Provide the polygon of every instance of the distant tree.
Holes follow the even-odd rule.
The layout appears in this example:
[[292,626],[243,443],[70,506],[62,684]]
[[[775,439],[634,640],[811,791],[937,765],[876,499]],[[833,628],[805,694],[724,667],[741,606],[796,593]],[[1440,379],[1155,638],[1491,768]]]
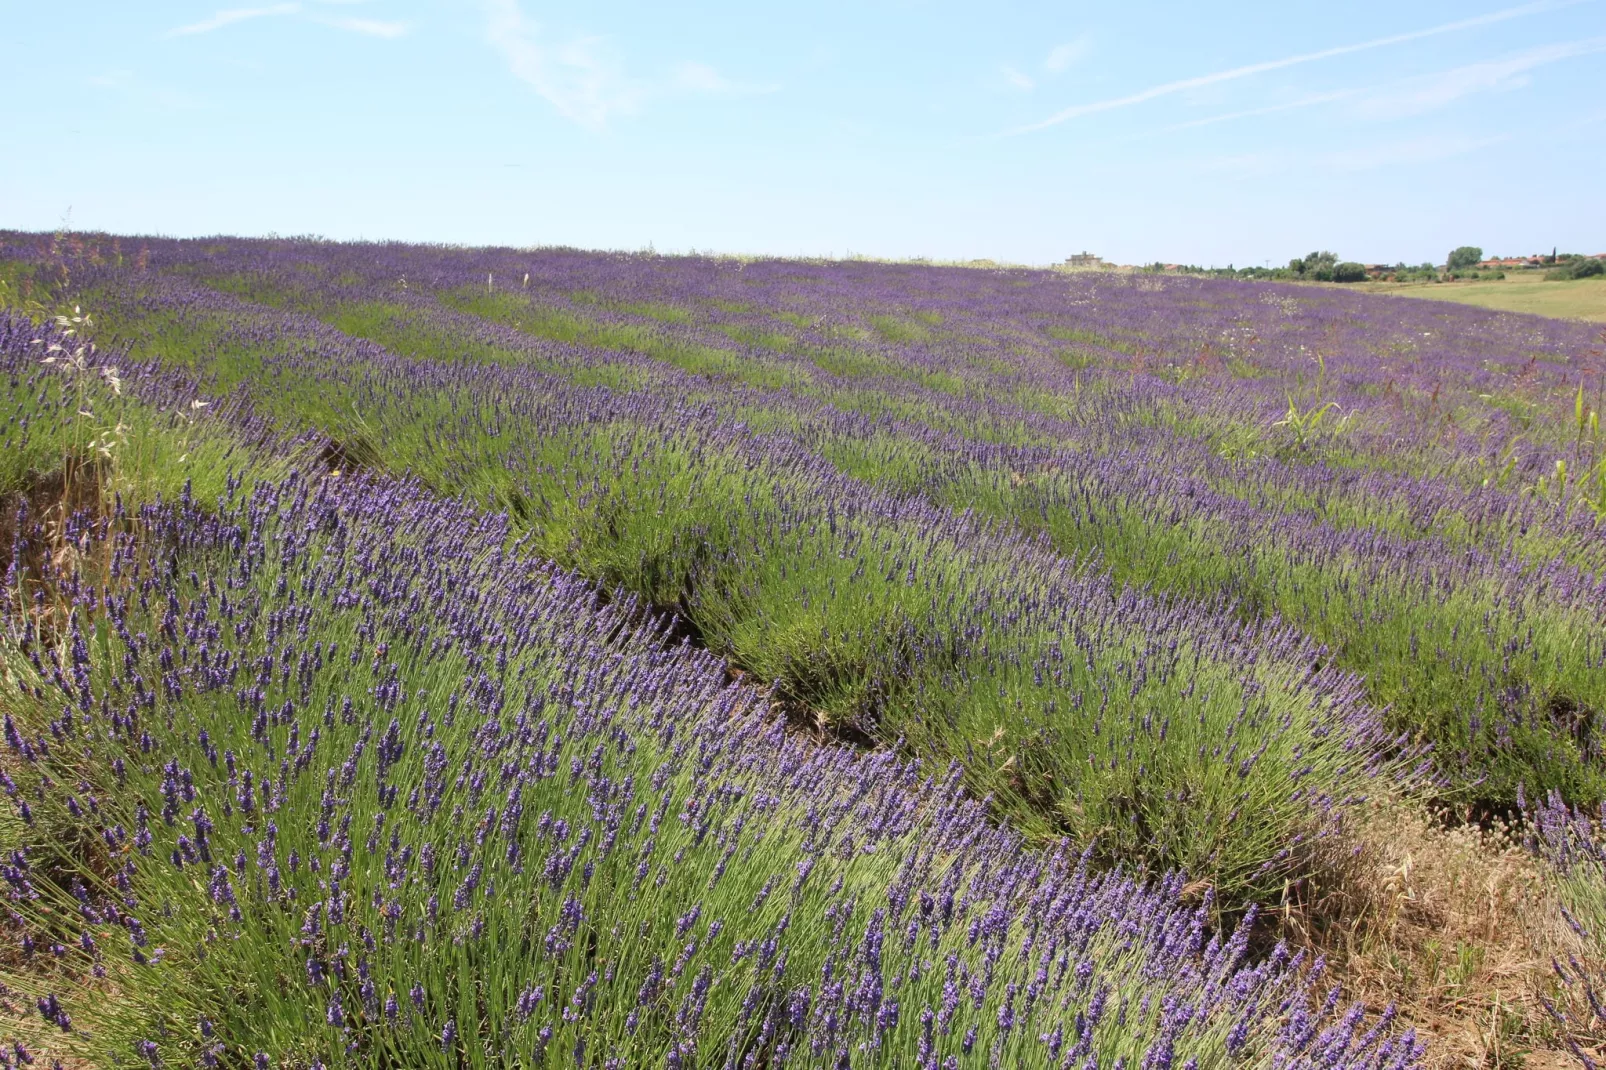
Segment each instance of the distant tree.
[[1455,249],[1449,255],[1446,266],[1448,270],[1453,272],[1473,267],[1483,259],[1483,252],[1481,248],[1470,246],[1463,246]]
[[1336,255],[1329,251],[1316,251],[1290,261],[1289,268],[1296,275],[1301,278],[1323,281],[1331,281],[1334,268],[1337,262]]
[[1355,262],[1339,262],[1332,268],[1332,278],[1334,282],[1344,283],[1361,282],[1367,278],[1366,268],[1362,264]]
[[1598,259],[1576,256],[1567,259],[1557,267],[1545,273],[1546,280],[1562,280],[1579,279],[1606,274],[1606,263]]

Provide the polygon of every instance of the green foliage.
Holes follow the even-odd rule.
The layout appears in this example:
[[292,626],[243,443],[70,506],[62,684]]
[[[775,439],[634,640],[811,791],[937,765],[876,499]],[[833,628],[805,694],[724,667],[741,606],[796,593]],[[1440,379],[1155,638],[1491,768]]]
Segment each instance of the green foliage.
[[1473,267],[1483,259],[1483,251],[1480,247],[1468,246],[1461,246],[1450,252],[1447,259],[1446,268],[1452,272]]
[[929,325],[914,318],[887,314],[870,316],[870,323],[879,336],[889,342],[900,344],[916,344],[926,341],[930,336]]
[[[0,380],[0,420],[17,429],[0,452],[0,495],[30,493],[33,488],[59,486],[60,501],[109,511],[119,498],[125,508],[158,498],[173,500],[188,486],[192,494],[211,499],[223,491],[227,478],[271,478],[293,466],[299,458],[287,447],[283,459],[257,457],[228,422],[212,412],[210,404],[197,397],[165,411],[129,396],[140,385],[119,369],[98,361],[89,344],[75,337],[60,351],[51,352],[41,345],[38,375]],[[90,317],[65,313],[58,316],[80,330]]]
[[[796,743],[753,698],[728,687],[712,659],[667,657],[653,628],[633,629],[597,597],[503,548],[498,524],[457,514],[448,529],[416,502],[403,526],[373,500],[299,514],[286,498],[328,500],[315,481],[257,499],[226,495],[210,537],[120,539],[117,572],[102,581],[118,615],[74,609],[73,672],[85,695],[127,693],[129,680],[161,679],[172,649],[147,637],[226,628],[231,645],[197,646],[261,668],[254,691],[202,686],[169,670],[160,698],[130,708],[139,728],[98,730],[114,714],[62,710],[52,677],[9,628],[0,640],[0,692],[8,730],[42,742],[4,781],[25,809],[0,805],[0,840],[14,888],[9,924],[60,942],[0,964],[9,999],[61,993],[75,1020],[60,1034],[32,1016],[15,1024],[38,1053],[86,1066],[141,1064],[252,1066],[255,1051],[281,1066],[468,1068],[623,1065],[717,1066],[759,1052],[796,1033],[835,977],[887,996],[882,1015],[833,1025],[857,1067],[905,1067],[909,1051],[960,1052],[1026,1070],[1062,1065],[1039,1033],[1078,1009],[1049,982],[1037,1018],[1018,994],[1044,962],[1045,911],[1074,914],[1074,994],[1098,1007],[1076,1027],[1098,1065],[1136,1065],[1148,1050],[1213,1067],[1268,1066],[1283,1017],[1275,1006],[1305,997],[1281,954],[1255,976],[1238,972],[1249,933],[1212,939],[1194,912],[1168,909],[1181,878],[1147,912],[1125,876],[1086,874],[1072,850],[1025,855],[944,781],[881,756],[858,761]],[[1210,983],[1253,993],[1175,1029],[1169,1008],[1198,986],[1202,949]],[[1180,833],[1186,806],[1240,786],[1217,779],[1154,811],[1162,839]],[[1256,797],[1237,825],[1284,848]],[[459,601],[452,634],[428,613],[446,590]],[[790,1065],[827,1066],[800,1044]],[[943,1008],[940,1031],[915,1011]],[[155,530],[185,531],[160,512]],[[1111,831],[1132,839],[1124,810]]]
[[22,314],[34,322],[43,322],[51,316],[44,297],[48,296],[49,285],[42,285],[41,272],[37,265],[17,262],[0,261],[0,308],[6,308]]
[[1361,282],[1366,280],[1367,274],[1365,266],[1356,262],[1339,262],[1332,269],[1332,282],[1345,283]]
[[1302,450],[1307,449],[1315,440],[1328,413],[1338,407],[1336,402],[1319,403],[1302,410],[1296,401],[1290,395],[1288,409],[1283,418],[1272,426],[1288,428],[1296,448]]
[[[335,440],[366,443],[375,464],[509,514],[539,555],[684,615],[712,648],[831,726],[861,726],[942,762],[962,758],[968,785],[1026,830],[1099,842],[1105,857],[1182,869],[1217,886],[1226,902],[1270,896],[1317,865],[1317,822],[1302,792],[1320,790],[1340,798],[1372,789],[1373,781],[1342,741],[1333,706],[1296,663],[1271,658],[1247,667],[1209,636],[1188,637],[1161,656],[1137,626],[1103,637],[1096,659],[1066,665],[1057,680],[1047,667],[1065,638],[1059,617],[1024,611],[1001,618],[977,608],[1004,599],[1028,607],[1032,601],[1011,557],[990,552],[1010,531],[959,544],[916,516],[902,521],[844,516],[778,540],[772,533],[792,527],[799,491],[785,469],[715,442],[626,420],[555,426],[509,409],[494,428],[445,441],[431,429],[472,405],[446,388],[386,401],[383,395],[343,398],[337,380],[296,387],[266,351],[225,350],[226,358],[298,426],[312,420]],[[324,312],[412,357],[472,356],[419,318],[366,303]],[[919,455],[889,439],[885,450],[821,451],[874,483],[914,490],[942,457]],[[1043,711],[1052,703],[1098,708],[1111,693],[1128,696],[1105,717],[1050,722],[1010,711]],[[1143,533],[1123,518],[1105,534],[1124,541],[1175,535],[1164,528]],[[1092,586],[1087,604],[1113,614],[1121,589]],[[1240,767],[1221,758],[1236,746],[1256,758]],[[1183,690],[1172,676],[1185,660],[1192,685]],[[529,315],[522,297],[498,313]],[[1143,774],[1124,768],[1141,746]],[[988,488],[979,485],[968,504],[984,506]],[[193,344],[217,361],[211,339]],[[1071,583],[1074,565],[1053,566]],[[562,318],[562,330],[592,331]]]
[[1314,251],[1301,258],[1290,261],[1289,268],[1297,277],[1319,281],[1332,281],[1337,261],[1336,255],[1329,251]]
[[[836,725],[862,724],[940,758],[964,755],[971,785],[1030,829],[1102,836],[1109,850],[1187,866],[1233,888],[1269,888],[1253,871],[1265,840],[1233,824],[1236,805],[1263,808],[1276,837],[1292,838],[1275,774],[1258,775],[1235,796],[1181,751],[1144,754],[1151,781],[1089,765],[1110,742],[1026,716],[1051,697],[1030,674],[1049,637],[1030,628],[986,638],[988,657],[950,650],[916,671],[909,654],[936,645],[953,619],[933,591],[963,599],[993,578],[988,567],[943,544],[928,550],[918,524],[886,525],[778,542],[785,471],[751,467],[743,454],[694,442],[669,445],[635,427],[606,425],[584,435],[506,416],[480,438],[444,444],[434,430],[466,408],[460,395],[422,391],[402,405],[280,375],[273,357],[212,326],[185,346],[227,385],[248,383],[291,426],[317,425],[334,437],[373,442],[375,463],[510,513],[546,556],[683,612],[712,647]],[[1235,525],[1138,501],[1116,501],[1066,474],[1016,472],[994,465],[956,474],[954,460],[907,436],[863,441],[752,402],[738,387],[778,384],[841,410],[990,441],[1050,444],[1019,413],[1100,413],[1110,379],[1092,373],[1058,396],[1024,389],[995,397],[1021,409],[955,413],[930,393],[903,393],[903,383],[967,397],[970,367],[937,370],[899,355],[893,335],[915,345],[940,324],[901,308],[816,331],[846,340],[828,348],[799,342],[785,355],[692,341],[660,303],[644,323],[620,320],[625,307],[598,296],[579,304],[474,286],[400,302],[352,301],[305,309],[407,357],[440,361],[529,362],[570,381],[630,389],[678,367],[702,378],[681,384],[687,406],[714,405],[755,432],[795,433],[839,469],[873,485],[997,519],[1000,532],[1044,533],[1067,558],[1105,563],[1119,582],[1209,599],[1232,596],[1248,618],[1279,616],[1331,647],[1338,666],[1365,673],[1372,698],[1390,705],[1395,727],[1436,744],[1465,796],[1498,801],[1521,781],[1587,798],[1601,794],[1600,777],[1573,741],[1551,735],[1543,722],[1550,708],[1606,709],[1599,675],[1569,651],[1595,648],[1596,625],[1491,580],[1450,592],[1346,558],[1310,560],[1286,542],[1248,543]],[[1202,437],[1243,467],[1191,473],[1215,491],[1344,528],[1423,538],[1422,520],[1360,494],[1268,487],[1255,481],[1250,461],[1304,458],[1359,467],[1393,461],[1414,472],[1425,455],[1369,456],[1359,414],[1339,412],[1318,381],[1314,395],[1289,394],[1287,413],[1190,412],[1161,397],[1135,417],[1111,412],[1112,435],[1137,426]],[[430,296],[455,312],[520,329],[531,337],[606,350],[617,360],[568,365],[513,343],[478,341],[467,318],[446,329],[419,310]],[[1063,344],[1046,355],[1080,371],[1143,354],[1147,340],[1070,322],[1042,329]],[[1435,516],[1433,534],[1471,546],[1545,547],[1553,532]],[[934,559],[915,585],[858,570],[876,555],[842,556],[855,545],[876,545],[879,558]],[[1491,710],[1514,694],[1532,728],[1500,740]],[[1080,695],[1119,690],[1108,662],[1070,676]],[[1196,799],[1216,833],[1206,835],[1173,812],[1179,792]],[[1167,693],[1138,687],[1131,710],[1163,717]],[[1271,708],[1287,713],[1299,688],[1274,680]],[[182,333],[168,323],[148,337],[177,355]],[[1225,715],[1212,707],[1198,731],[1222,733]],[[1514,659],[1502,650],[1531,632],[1538,639]],[[1579,461],[1568,459],[1568,491],[1579,490]],[[1242,695],[1242,679],[1220,683],[1222,696]],[[1212,661],[1200,679],[1232,675]],[[540,444],[510,455],[508,443]]]
[[[1571,744],[1550,742],[1541,728],[1519,744],[1495,746],[1490,717],[1479,733],[1468,730],[1467,703],[1489,701],[1507,689],[1529,695],[1539,718],[1552,695],[1606,708],[1585,667],[1559,653],[1586,639],[1590,626],[1566,614],[1512,607],[1508,591],[1481,587],[1450,603],[1402,578],[1358,578],[1353,561],[1287,566],[1291,547],[1266,544],[1245,561],[1242,541],[1232,527],[1198,522],[1179,530],[1142,509],[1068,509],[1088,494],[1075,482],[1013,481],[1010,473],[993,470],[980,483],[955,479],[942,463],[893,440],[870,452],[853,441],[825,438],[815,447],[848,473],[900,493],[923,491],[960,510],[975,509],[1030,531],[1049,530],[1057,547],[1074,558],[1097,554],[1123,580],[1204,597],[1236,591],[1253,611],[1280,615],[1332,647],[1345,667],[1365,672],[1372,696],[1391,706],[1396,726],[1437,743],[1466,791],[1498,799],[1520,781],[1591,797],[1601,790]],[[385,467],[422,474],[442,489],[466,492],[485,502],[515,504],[522,523],[555,525],[543,543],[554,558],[684,609],[718,650],[739,651],[743,663],[841,722],[876,709],[893,732],[921,721],[879,690],[843,690],[838,680],[897,649],[876,638],[878,614],[893,622],[919,615],[855,596],[811,624],[793,608],[831,585],[833,575],[787,566],[785,581],[766,579],[769,567],[723,580],[697,561],[698,544],[722,554],[757,535],[730,530],[729,517],[746,510],[746,476],[724,491],[718,479],[694,481],[710,505],[671,524],[656,501],[605,514],[532,513],[530,502],[562,503],[599,477],[590,468],[581,483],[559,482],[531,494],[492,443],[469,457],[444,456],[417,429],[453,406],[419,397],[411,413],[364,410],[366,431],[329,403],[327,383],[311,398],[292,381],[267,395],[300,398],[284,412],[322,412],[322,425],[335,437],[360,434],[381,443]],[[850,382],[790,380],[790,384],[841,407],[1008,441],[1020,432],[1006,424],[992,431],[973,417],[945,426],[943,408],[927,400],[899,401],[851,381],[891,376],[962,391],[889,353],[847,346],[807,355],[814,366]],[[1357,414],[1337,412],[1324,392],[1322,371],[1310,398],[1291,397],[1281,420],[1200,427],[1232,459],[1343,455]],[[546,314],[521,294],[448,294],[455,307],[541,335],[643,352],[685,367],[684,341],[653,333],[608,333],[578,313]],[[1390,531],[1417,538],[1419,528],[1362,497],[1313,503],[1290,497],[1271,507],[1316,508],[1336,527],[1388,524]],[[402,330],[384,318],[355,327],[403,354],[447,361],[465,354],[455,335]],[[1075,367],[1094,368],[1101,359],[1081,347],[1141,349],[1082,327],[1053,325],[1044,333],[1076,343]],[[1445,524],[1444,537],[1470,539],[1469,545],[1544,546],[1542,531],[1462,532]],[[1498,646],[1532,626],[1545,638],[1530,659],[1504,660]],[[764,362],[730,356],[718,376],[743,381],[774,374]],[[730,409],[756,429],[785,427],[761,408]],[[935,752],[975,744],[957,733],[949,737],[920,735]],[[721,583],[755,592],[734,609],[715,596]],[[635,491],[609,476],[603,501],[632,502]],[[557,437],[550,465],[561,472],[574,445]],[[1225,483],[1222,489],[1257,497],[1268,492],[1264,486]],[[1042,799],[1028,803],[1014,788],[1023,815],[1042,814]],[[690,469],[657,479],[677,487],[693,477]],[[1422,648],[1454,652],[1450,661],[1420,658]],[[507,426],[502,437],[544,434]],[[594,445],[580,452],[607,455],[616,447]],[[994,776],[978,765],[971,772],[991,785]],[[1051,404],[1082,404],[1082,392]],[[272,365],[254,357],[248,367],[264,371]],[[708,397],[724,396],[715,378]],[[995,778],[1010,790],[1010,772]]]
[[1564,261],[1562,265],[1545,273],[1545,280],[1562,281],[1595,277],[1606,275],[1606,260],[1594,257],[1577,257]]

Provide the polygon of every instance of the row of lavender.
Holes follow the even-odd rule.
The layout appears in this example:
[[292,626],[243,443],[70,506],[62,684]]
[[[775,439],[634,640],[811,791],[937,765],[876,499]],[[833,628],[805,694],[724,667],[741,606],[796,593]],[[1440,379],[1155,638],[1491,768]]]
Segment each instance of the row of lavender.
[[556,298],[625,322],[652,321],[671,331],[719,344],[744,339],[771,360],[853,346],[893,367],[955,376],[996,397],[1009,397],[1011,384],[1071,395],[1077,379],[1145,379],[1144,389],[1113,393],[1099,405],[1121,435],[1154,425],[1156,410],[1190,410],[1206,417],[1257,423],[1283,415],[1291,387],[1302,400],[1322,377],[1322,400],[1354,415],[1355,452],[1383,465],[1430,442],[1450,454],[1477,454],[1519,438],[1542,446],[1551,421],[1571,440],[1570,402],[1582,376],[1593,394],[1606,359],[1606,344],[1593,326],[1433,303],[1388,301],[1331,290],[1190,279],[1159,280],[1017,271],[960,271],[897,265],[621,256],[557,251],[463,250],[410,246],[231,241],[150,244],[153,265],[215,279],[270,281],[283,292],[302,285],[392,295],[401,290],[473,294],[486,289]]
[[1530,810],[1530,846],[1546,861],[1566,929],[1563,948],[1551,959],[1552,970],[1560,985],[1545,1004],[1567,1045],[1588,1070],[1594,1070],[1606,1045],[1606,807],[1575,810],[1554,793]]
[[[1286,625],[1244,620],[1220,599],[1177,600],[1130,589],[1006,524],[942,508],[919,496],[893,495],[842,474],[796,435],[755,434],[718,406],[666,403],[664,392],[581,387],[532,365],[409,360],[308,318],[156,278],[142,284],[137,299],[171,323],[217,322],[221,333],[202,338],[203,371],[252,382],[262,403],[330,417],[332,430],[362,433],[362,450],[346,439],[342,454],[379,455],[388,468],[416,473],[441,490],[504,506],[542,555],[685,615],[708,643],[791,701],[838,724],[856,724],[940,763],[961,759],[969,786],[1033,833],[1071,835],[1113,859],[1186,869],[1236,899],[1272,894],[1322,864],[1347,809],[1420,773],[1412,745],[1384,732],[1358,681]],[[805,399],[769,396],[767,411],[810,415]],[[587,351],[547,346],[538,355],[547,363],[586,360]],[[183,337],[172,331],[141,342],[155,350]],[[360,414],[360,422],[337,422],[340,408]],[[658,367],[661,378],[694,377]]]
[[[1149,884],[1115,872],[1093,875],[1074,847],[1030,849],[962,792],[958,772],[827,746],[788,733],[759,692],[730,684],[721,661],[670,639],[667,623],[524,554],[504,518],[446,502],[410,484],[333,475],[264,480],[245,457],[214,502],[189,495],[18,535],[4,630],[6,902],[21,954],[6,965],[6,1006],[31,1013],[12,1055],[211,1066],[1076,1066],[1245,1066],[1409,1068],[1422,1054],[1412,1037],[1316,991],[1321,969],[1279,949],[1257,962],[1245,954],[1253,917],[1226,938],[1209,934],[1210,902],[1188,904],[1180,875]],[[29,376],[38,356],[21,331],[4,331],[8,375]],[[74,553],[29,554],[30,538]]]
[[[794,265],[693,263],[557,256],[538,266],[562,294],[668,323],[666,333],[750,341],[752,321],[806,323],[788,347],[762,337],[743,353],[753,363],[810,366],[811,385],[785,391],[829,404],[824,435],[788,422],[785,431],[858,474],[890,466],[893,482],[960,509],[980,508],[1051,535],[1061,553],[1101,555],[1119,578],[1208,597],[1224,589],[1264,614],[1283,616],[1334,649],[1345,667],[1368,674],[1374,700],[1396,707],[1399,724],[1434,741],[1449,768],[1484,797],[1506,802],[1523,780],[1593,798],[1594,719],[1606,705],[1597,666],[1606,660],[1601,614],[1606,545],[1596,512],[1563,495],[1513,492],[1555,457],[1557,429],[1571,439],[1568,460],[1599,467],[1598,507],[1606,512],[1606,469],[1579,421],[1546,419],[1558,400],[1575,410],[1574,375],[1603,386],[1603,347],[1588,328],[1525,317],[1403,309],[1280,290],[1185,286],[1164,292],[1094,281],[1069,294],[1042,273],[989,274],[843,265],[801,271]],[[509,302],[474,298],[482,267],[490,284],[530,258],[503,254],[452,254],[389,246],[386,250],[284,250],[299,276],[324,268],[317,290],[377,304],[393,291],[395,271],[426,277],[437,298],[507,322]],[[901,329],[944,324],[874,347],[873,395],[902,399],[896,426],[841,428],[842,409],[864,411],[863,384],[820,390],[818,355],[855,323],[884,328],[889,317]],[[1294,463],[1233,464],[1219,454],[1238,428],[1266,427],[1293,394],[1318,413],[1330,402],[1352,427],[1333,449],[1294,451]],[[1060,351],[1022,343],[1033,327],[1080,340],[1139,339],[1154,363],[1171,367],[1213,337],[1230,337],[1249,373],[1195,375],[1182,389],[1107,347],[1068,373]],[[728,417],[753,422],[786,407],[773,390],[725,405]],[[1034,446],[970,445],[1025,416],[1034,428]],[[256,250],[226,251],[200,269],[191,246],[186,261],[204,278],[247,266]],[[449,335],[464,336],[477,328],[415,298],[407,303]],[[1508,442],[1519,402],[1541,414],[1528,442]],[[930,369],[966,384],[959,401],[930,386]],[[1444,479],[1400,478],[1389,469],[1447,468]],[[1511,470],[1469,487],[1462,476],[1489,473],[1506,455]],[[918,433],[937,412],[947,433],[934,443]],[[1082,377],[1103,384],[1080,408]],[[897,457],[864,456],[890,438]],[[696,382],[650,388],[681,396]],[[546,297],[510,311],[528,319]],[[684,324],[664,309],[695,309]],[[1328,372],[1343,389],[1322,389]]]
[[[925,452],[951,453],[955,442],[1034,444],[1016,467],[1034,467],[1117,451],[1134,466],[1186,473],[1225,494],[1340,525],[1360,522],[1411,538],[1441,528],[1454,539],[1496,551],[1506,545],[1598,569],[1606,561],[1593,519],[1563,497],[1515,493],[1559,459],[1588,462],[1601,444],[1574,426],[1575,384],[1599,388],[1606,348],[1587,328],[1529,317],[1497,317],[1448,305],[1455,315],[1408,316],[1388,330],[1350,310],[1374,335],[1334,336],[1329,298],[1229,286],[1206,301],[1173,285],[1158,294],[1123,283],[1070,294],[1037,272],[1001,290],[986,273],[929,272],[926,308],[893,301],[869,284],[850,301],[834,272],[789,265],[780,282],[763,280],[765,264],[734,272],[698,262],[437,252],[427,272],[415,248],[232,244],[215,253],[202,244],[165,245],[155,263],[253,297],[316,308],[353,304],[404,308],[465,344],[534,354],[572,376],[599,362],[630,367],[629,384],[722,400],[744,377],[839,416],[873,411],[897,438],[946,431]],[[1319,357],[1348,392],[1336,405],[1328,426],[1379,422],[1378,448],[1341,450],[1345,464],[1328,464],[1322,450],[1264,451],[1253,466],[1234,464],[1222,434],[1272,426]],[[1080,325],[1072,333],[1105,338],[1122,315],[1160,358],[1181,359],[1199,342],[1187,332],[1242,332],[1243,376],[1198,374],[1181,389],[1107,351],[1073,375],[1053,338],[1055,318]],[[654,378],[630,355],[643,324],[678,342],[742,343],[741,361],[727,361],[717,390],[697,381]],[[885,306],[959,324],[938,334],[926,328],[917,344],[866,340],[864,325],[886,322]],[[542,344],[555,303],[582,311],[598,351],[576,356],[573,346]],[[1435,462],[1417,448],[1423,438],[1475,459],[1479,483],[1407,475]],[[482,295],[473,289],[482,269],[534,264],[552,289],[520,285]],[[442,308],[434,296],[502,319],[521,318],[526,332],[509,332]],[[778,392],[761,389],[731,402],[731,410],[762,410]],[[977,281],[966,305],[940,289],[957,279]],[[1404,377],[1376,354],[1408,351]],[[1436,412],[1414,409],[1403,396],[1435,398]],[[1023,310],[1011,297],[1025,285],[1037,300]],[[1254,319],[1269,303],[1256,295],[1283,311],[1270,323]],[[1169,333],[1154,325],[1163,309],[1171,314]],[[1484,463],[1504,458],[1512,467],[1493,472]]]
[[[551,439],[550,426],[617,421],[620,404],[649,413],[640,454],[701,453],[706,428],[724,451],[744,430],[772,433],[752,467],[800,449],[883,490],[1002,520],[1013,530],[1044,534],[1062,557],[1096,560],[1118,579],[1209,601],[1224,596],[1297,626],[1366,678],[1372,701],[1392,708],[1393,728],[1431,742],[1464,797],[1508,805],[1518,784],[1599,798],[1598,718],[1606,708],[1605,541],[1598,520],[1573,502],[1463,481],[1477,439],[1514,411],[1482,405],[1447,426],[1401,398],[1500,391],[1542,410],[1596,357],[1586,330],[1543,320],[1432,311],[1383,328],[1374,305],[1299,291],[1073,282],[1033,273],[946,272],[863,265],[804,265],[256,243],[157,245],[156,266],[316,315],[388,345],[367,349],[321,324],[160,277],[90,268],[85,274],[131,323],[156,320],[146,344],[199,354],[200,367],[342,437],[384,442],[374,459],[507,506],[548,536],[544,549],[562,559],[580,521],[627,527],[604,561],[578,553],[566,561],[681,608],[704,518],[673,537],[617,524],[620,515],[664,522],[662,508],[639,493],[612,443],[602,457],[552,460],[509,443]],[[1336,455],[1315,448],[1278,457],[1223,457],[1215,427],[1270,425],[1269,404],[1324,347],[1322,365],[1367,430]],[[1141,336],[1168,360],[1230,323],[1250,376],[1200,374],[1178,385],[1135,370],[1116,350],[1072,373],[1042,323],[1075,323],[1079,337]],[[823,653],[827,674],[905,675],[903,667]],[[734,641],[727,650],[772,678],[789,676],[796,661],[754,658]],[[520,397],[558,394],[562,383],[609,386],[569,391],[556,418]],[[1430,461],[1453,470],[1433,479],[1394,474],[1388,467]],[[1554,443],[1538,437],[1512,459],[1536,471]],[[864,330],[901,326],[916,333],[896,344]],[[697,625],[716,633],[731,612],[717,605]],[[1578,439],[1574,461],[1599,447]],[[1009,538],[988,551],[1007,559]]]

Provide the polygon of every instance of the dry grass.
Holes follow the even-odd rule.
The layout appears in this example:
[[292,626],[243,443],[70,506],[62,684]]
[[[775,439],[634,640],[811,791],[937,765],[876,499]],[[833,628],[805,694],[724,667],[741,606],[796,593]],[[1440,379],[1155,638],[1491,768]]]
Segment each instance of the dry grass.
[[1606,321],[1606,279],[1596,278],[1565,281],[1546,281],[1534,274],[1508,276],[1505,280],[1402,283],[1378,282],[1351,286],[1368,292],[1464,303],[1497,310],[1585,320]]
[[1285,902],[1283,909],[1285,930],[1327,958],[1332,975],[1349,993],[1379,1012],[1391,1002],[1429,1043],[1426,1070],[1461,1068],[1548,1070],[1578,1066],[1540,998],[1555,998],[1557,985],[1549,966],[1553,954],[1563,954],[1571,942],[1542,863],[1529,853],[1516,830],[1502,824],[1486,829],[1472,823],[1448,827],[1417,808],[1380,803],[1353,830],[1360,849],[1348,855],[1316,902]]

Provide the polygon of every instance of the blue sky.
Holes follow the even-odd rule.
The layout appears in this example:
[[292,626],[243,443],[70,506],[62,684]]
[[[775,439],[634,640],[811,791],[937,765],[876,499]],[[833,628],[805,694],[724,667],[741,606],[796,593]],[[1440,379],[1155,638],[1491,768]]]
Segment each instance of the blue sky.
[[195,235],[275,233],[473,243],[794,254],[985,257],[1044,264],[1085,248],[1122,262],[1278,263],[1317,247],[1367,261],[1438,261],[1458,243],[1505,255],[1551,248],[1606,252],[1606,0],[1296,3],[964,3],[935,0],[565,4],[545,0],[144,0],[138,3],[0,0],[6,167],[0,170],[0,226]]

